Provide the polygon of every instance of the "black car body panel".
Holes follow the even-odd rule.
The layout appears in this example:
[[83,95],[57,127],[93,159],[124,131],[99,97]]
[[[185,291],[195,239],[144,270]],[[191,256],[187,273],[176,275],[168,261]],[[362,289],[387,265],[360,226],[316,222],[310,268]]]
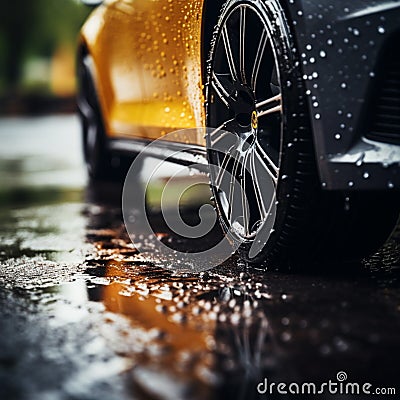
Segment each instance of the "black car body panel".
[[[285,6],[296,39],[299,55],[302,65],[307,93],[317,161],[322,185],[325,189],[337,190],[400,189],[400,118],[400,75],[400,56],[395,53],[399,50],[400,30],[400,1],[366,1],[362,0],[334,1],[287,0]],[[386,95],[381,89],[383,85],[389,91],[392,116],[382,115],[383,121],[376,121],[379,103],[377,97]],[[384,124],[389,124],[390,141],[385,133],[374,135],[374,124]]]

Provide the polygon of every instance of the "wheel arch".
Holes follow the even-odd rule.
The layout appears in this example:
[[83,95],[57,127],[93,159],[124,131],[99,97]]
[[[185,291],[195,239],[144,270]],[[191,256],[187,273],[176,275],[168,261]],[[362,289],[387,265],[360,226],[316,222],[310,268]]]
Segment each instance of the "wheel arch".
[[[110,136],[110,129],[108,117],[109,115],[108,109],[104,94],[105,93],[107,84],[105,85],[103,84],[104,78],[109,80],[109,76],[105,73],[105,69],[101,69],[96,60],[97,60],[96,53],[95,49],[91,47],[90,43],[83,34],[79,37],[76,55],[76,70],[78,67],[79,60],[88,55],[90,55],[93,61],[93,68],[90,72],[93,83],[99,103],[102,121],[105,129],[106,136]],[[79,81],[77,83],[77,90],[80,90]],[[107,85],[110,86],[109,82]]]

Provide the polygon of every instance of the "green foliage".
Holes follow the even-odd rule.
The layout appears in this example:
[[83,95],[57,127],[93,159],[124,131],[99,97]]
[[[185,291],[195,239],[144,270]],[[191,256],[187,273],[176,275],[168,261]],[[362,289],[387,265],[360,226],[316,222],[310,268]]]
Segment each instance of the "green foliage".
[[14,90],[20,81],[23,65],[29,57],[50,57],[60,44],[74,44],[80,27],[88,14],[91,10],[76,0],[10,0],[2,2],[0,17],[0,82],[5,89]]

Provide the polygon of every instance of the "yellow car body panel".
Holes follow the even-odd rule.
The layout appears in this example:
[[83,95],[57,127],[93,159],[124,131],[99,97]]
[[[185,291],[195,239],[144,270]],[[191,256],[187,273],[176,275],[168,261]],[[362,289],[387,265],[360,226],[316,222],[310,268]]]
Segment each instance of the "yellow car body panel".
[[[170,132],[181,129],[201,127],[205,127],[205,120],[202,75],[201,48],[201,35],[203,0],[109,0],[95,10],[83,27],[81,33],[81,41],[93,57],[95,82],[100,102],[107,135],[111,137],[131,137],[149,139],[157,139]],[[191,143],[204,145],[204,140],[199,133],[187,139]]]

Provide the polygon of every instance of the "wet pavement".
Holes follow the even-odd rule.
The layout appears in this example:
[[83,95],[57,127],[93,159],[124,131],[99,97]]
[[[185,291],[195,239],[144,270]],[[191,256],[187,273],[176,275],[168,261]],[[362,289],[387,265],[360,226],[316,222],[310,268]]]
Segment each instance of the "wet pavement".
[[[87,184],[80,149],[79,126],[74,116],[0,120],[0,217],[0,399],[233,399],[286,398],[259,394],[256,386],[266,378],[271,382],[309,382],[320,383],[335,380],[339,371],[346,372],[348,382],[371,383],[373,388],[400,388],[398,367],[400,353],[400,228],[396,231],[383,249],[359,267],[337,266],[327,275],[323,264],[315,274],[285,274],[253,268],[234,258],[217,268],[196,275],[160,267],[159,262],[140,254],[129,240],[122,221],[120,201],[121,185],[115,183]],[[322,395],[316,398],[353,398]]]

